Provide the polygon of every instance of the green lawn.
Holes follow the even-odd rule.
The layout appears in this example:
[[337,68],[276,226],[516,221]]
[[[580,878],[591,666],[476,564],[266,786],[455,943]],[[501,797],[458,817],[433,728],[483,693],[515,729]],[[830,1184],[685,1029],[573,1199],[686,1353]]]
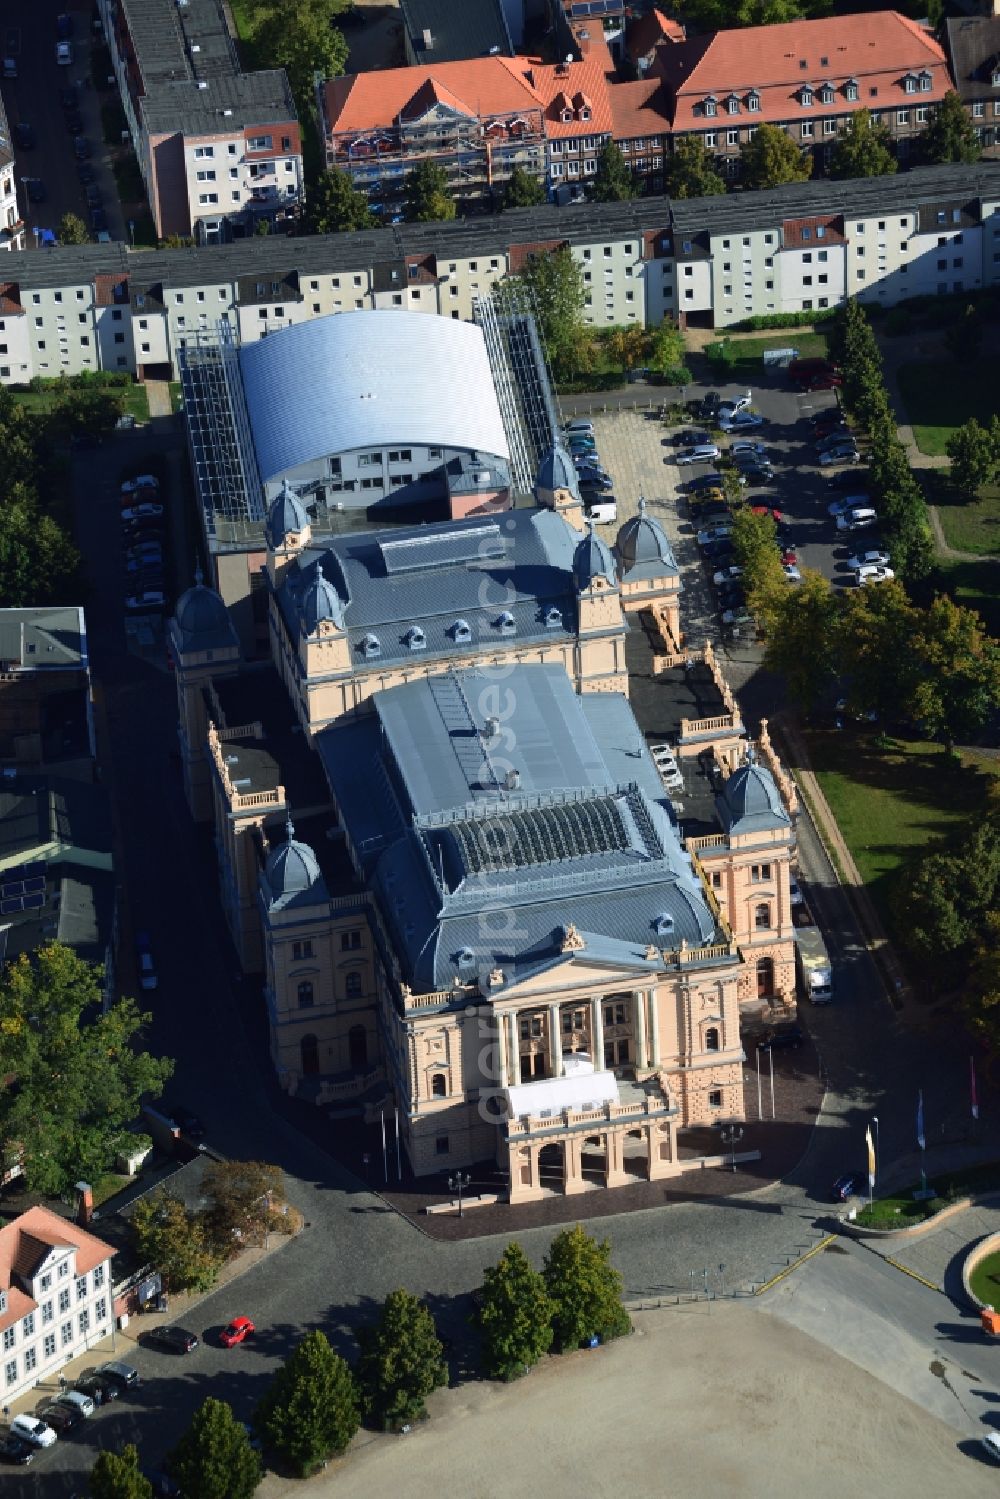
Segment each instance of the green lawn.
[[[995,1191],[1000,1185],[1000,1164],[986,1163],[972,1167],[928,1175],[928,1188],[935,1191],[935,1197],[917,1201],[913,1197],[913,1192],[921,1187],[918,1179],[909,1188],[887,1197],[876,1197],[870,1210],[866,1205],[857,1215],[859,1225],[886,1229],[903,1228],[933,1216],[951,1203],[964,1197]],[[991,1255],[992,1269],[997,1269],[997,1258]],[[990,1301],[992,1296],[984,1296],[984,1300]]]
[[[829,351],[830,333],[826,331],[804,331],[792,328],[771,335],[750,337],[732,336],[732,343],[737,352],[738,357],[732,371],[734,379],[743,376],[750,378],[758,374],[764,367],[762,363],[764,353],[770,350],[792,348],[797,349],[801,358],[827,357]],[[722,330],[719,336],[720,341],[726,337]]]
[[949,359],[945,366],[940,361],[907,364],[900,367],[898,376],[908,418],[919,450],[927,455],[944,455],[949,437],[972,416],[987,426],[996,409],[996,363],[984,357],[960,363]]
[[975,553],[982,556],[1000,556],[1000,486],[994,485],[981,488],[978,504],[957,504],[939,503],[938,512],[948,544],[956,550]]
[[953,834],[983,803],[988,780],[993,771],[991,764],[968,756],[969,763],[955,767],[936,743],[892,741],[897,747],[888,752],[877,749],[870,734],[847,731],[810,734],[809,745],[813,768],[867,887],[884,920],[889,918],[889,899],[895,874],[914,853],[937,839]]
[[936,566],[944,587],[959,604],[978,611],[991,634],[1000,638],[1000,560],[983,558],[976,560],[944,559],[938,558]]
[[[49,410],[53,407],[56,392],[50,388],[38,391],[14,389],[11,393],[15,401],[30,411],[40,414]],[[145,386],[137,384],[116,387],[124,397],[125,411],[135,416],[137,420],[148,421],[149,417],[148,399]]]
[[973,1295],[982,1303],[995,1306],[1000,1305],[1000,1253],[994,1253],[985,1257],[972,1271],[969,1278],[970,1287]]

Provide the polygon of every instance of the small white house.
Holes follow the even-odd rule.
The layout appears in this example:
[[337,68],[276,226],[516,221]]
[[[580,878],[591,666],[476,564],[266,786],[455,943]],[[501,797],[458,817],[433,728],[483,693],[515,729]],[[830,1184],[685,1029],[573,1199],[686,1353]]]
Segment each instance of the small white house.
[[42,1206],[35,1206],[0,1230],[0,1339],[2,1343],[0,1396],[6,1405],[109,1334],[112,1326],[113,1310],[111,1271],[112,1247]]

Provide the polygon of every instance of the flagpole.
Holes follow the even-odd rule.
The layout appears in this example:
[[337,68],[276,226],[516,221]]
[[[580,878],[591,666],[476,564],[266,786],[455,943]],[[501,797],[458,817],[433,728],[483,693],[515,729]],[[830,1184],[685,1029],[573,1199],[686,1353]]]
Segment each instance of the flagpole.
[[921,1152],[921,1194],[927,1194],[927,1184],[925,1168],[925,1159],[926,1139],[924,1129],[924,1120],[922,1090],[918,1090],[917,1130],[917,1142]]
[[756,1049],[757,1090],[758,1102],[758,1119],[762,1121],[762,1092],[761,1081],[760,1058],[760,1049],[758,1045]]
[[875,1128],[875,1166],[876,1188],[877,1190],[877,1183],[880,1159],[880,1147],[879,1120],[877,1116],[873,1116],[873,1121]]
[[387,1185],[388,1179],[387,1156],[386,1131],[384,1107],[381,1112],[381,1131],[383,1162],[384,1180]]
[[401,1182],[401,1167],[400,1144],[399,1117],[398,1106],[394,1108],[395,1122],[395,1139],[396,1151],[397,1181]]

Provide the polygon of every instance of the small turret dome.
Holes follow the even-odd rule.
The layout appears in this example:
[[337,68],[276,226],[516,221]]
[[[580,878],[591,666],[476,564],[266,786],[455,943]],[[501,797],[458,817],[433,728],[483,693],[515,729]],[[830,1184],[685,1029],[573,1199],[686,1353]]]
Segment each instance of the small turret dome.
[[299,534],[309,528],[309,518],[301,502],[285,479],[280,493],[276,496],[269,509],[266,524],[266,538],[269,546],[273,549],[281,547],[289,534]]
[[747,763],[733,772],[726,781],[719,798],[719,811],[727,830],[753,831],[790,825],[791,819],[783,804],[779,790],[771,773],[753,759],[751,750]]
[[608,586],[614,587],[616,583],[615,567],[610,550],[602,538],[598,536],[591,520],[588,532],[576,546],[573,559],[573,570],[578,592],[590,589],[597,578],[602,578]]
[[303,589],[300,600],[300,607],[305,635],[312,636],[316,633],[321,622],[329,621],[339,628],[344,628],[344,604],[334,585],[325,577],[321,563],[317,563],[314,573]]
[[235,632],[226,606],[221,596],[214,590],[204,585],[200,566],[195,573],[195,584],[178,598],[174,617],[181,639],[181,649],[185,652],[197,652],[224,648],[236,644]]
[[640,496],[637,514],[624,523],[618,533],[616,547],[621,564],[623,577],[637,569],[643,569],[651,574],[676,573],[678,569],[670,543],[660,522],[648,514],[645,499]]
[[563,445],[556,441],[543,457],[536,475],[535,486],[536,494],[541,491],[554,492],[558,490],[567,490],[576,500],[580,500],[579,482],[575,466],[569,453]]
[[326,887],[314,851],[307,845],[295,840],[293,823],[289,819],[286,825],[286,842],[269,854],[264,875],[272,907],[278,905],[285,907],[291,904],[310,904],[325,901],[327,897]]

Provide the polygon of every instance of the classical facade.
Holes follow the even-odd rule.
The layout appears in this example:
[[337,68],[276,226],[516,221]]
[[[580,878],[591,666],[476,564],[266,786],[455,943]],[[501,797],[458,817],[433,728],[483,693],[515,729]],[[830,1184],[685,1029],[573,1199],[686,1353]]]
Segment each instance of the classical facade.
[[[572,464],[558,447],[540,466],[534,511],[314,542],[307,515],[288,489],[274,499],[268,520],[266,573],[273,660],[247,667],[220,596],[199,582],[180,600],[172,628],[186,788],[193,815],[214,825],[222,902],[244,969],[260,975],[276,1071],[283,1087],[333,1111],[398,1109],[401,1142],[416,1176],[493,1161],[514,1201],[679,1173],[684,1130],[743,1118],[741,1020],[795,1011],[789,884],[797,803],[765,732],[754,749],[710,649],[693,658],[682,643],[678,572],[665,533],[644,507],[620,529],[613,552],[584,520]],[[686,792],[669,795],[629,704],[624,649],[629,615],[652,642],[652,674],[679,709],[673,738]]]

